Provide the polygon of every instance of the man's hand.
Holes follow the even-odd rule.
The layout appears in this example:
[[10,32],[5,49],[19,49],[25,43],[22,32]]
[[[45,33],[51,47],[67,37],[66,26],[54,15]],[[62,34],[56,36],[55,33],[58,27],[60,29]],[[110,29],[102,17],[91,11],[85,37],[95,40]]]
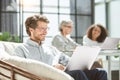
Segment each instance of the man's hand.
[[55,64],[57,65],[52,66],[58,69],[62,70],[66,69],[64,68],[66,67],[60,64]]

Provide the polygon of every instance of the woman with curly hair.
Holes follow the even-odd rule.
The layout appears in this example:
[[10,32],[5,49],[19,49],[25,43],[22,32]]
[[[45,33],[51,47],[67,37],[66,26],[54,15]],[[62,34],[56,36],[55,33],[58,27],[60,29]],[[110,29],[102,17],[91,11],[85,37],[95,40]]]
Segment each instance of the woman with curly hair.
[[105,39],[108,35],[107,30],[102,26],[104,25],[98,24],[95,24],[91,25],[88,29],[86,34],[83,38],[83,45],[90,46],[99,46],[103,43]]
[[[95,24],[91,25],[88,29],[86,34],[83,38],[83,45],[88,46],[101,46],[101,45],[104,41],[108,35],[108,33],[104,26],[100,24]],[[92,67],[93,68],[102,68],[103,67],[103,63],[101,58],[98,58],[94,63]]]

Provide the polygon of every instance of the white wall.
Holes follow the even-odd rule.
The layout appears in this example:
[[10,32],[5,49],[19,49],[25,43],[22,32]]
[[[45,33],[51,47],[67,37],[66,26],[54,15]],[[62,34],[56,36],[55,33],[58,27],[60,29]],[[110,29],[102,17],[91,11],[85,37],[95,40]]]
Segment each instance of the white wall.
[[120,0],[116,0],[118,1],[112,1],[110,4],[109,10],[110,8],[109,15],[110,13],[109,18],[109,22],[110,32],[110,36],[113,37],[119,37],[120,39],[120,8],[119,10],[120,4]]

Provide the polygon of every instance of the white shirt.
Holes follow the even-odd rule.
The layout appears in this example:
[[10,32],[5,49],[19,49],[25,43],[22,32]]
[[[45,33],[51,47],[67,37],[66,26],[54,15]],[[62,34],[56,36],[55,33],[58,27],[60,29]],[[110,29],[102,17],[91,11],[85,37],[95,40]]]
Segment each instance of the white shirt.
[[94,41],[88,38],[86,34],[83,38],[83,45],[88,46],[99,46],[103,43],[99,43],[96,41]]

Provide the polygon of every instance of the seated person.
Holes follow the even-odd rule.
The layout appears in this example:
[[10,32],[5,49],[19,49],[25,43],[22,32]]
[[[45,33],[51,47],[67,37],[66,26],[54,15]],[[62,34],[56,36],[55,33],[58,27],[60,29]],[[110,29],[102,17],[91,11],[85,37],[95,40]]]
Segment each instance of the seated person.
[[[53,38],[52,42],[53,47],[54,46],[59,50],[67,55],[71,57],[72,54],[74,49],[78,46],[81,45],[72,40],[69,36],[72,31],[73,23],[70,19],[69,21],[64,20],[60,23],[59,30],[60,30],[60,34],[57,35]],[[83,71],[85,72],[89,80],[98,80],[98,77],[95,78],[96,77],[90,77],[91,75],[95,76],[97,74],[94,74],[94,70],[99,70],[97,72],[100,74],[98,75],[99,77],[102,73],[104,76],[100,76],[105,78],[104,79],[106,78],[107,80],[107,75],[104,75],[102,72],[103,71],[104,73],[104,70],[93,69],[91,70],[87,70]],[[86,71],[88,72],[86,73],[85,71]],[[101,78],[100,80],[102,80]],[[92,73],[89,73],[90,72]]]
[[70,33],[72,32],[73,22],[70,20],[67,21],[63,20],[60,25],[59,28],[60,33],[54,37],[52,41],[52,45],[54,46],[59,50],[65,53],[66,55],[71,56],[73,52],[74,49],[79,45],[81,45],[72,40],[72,38],[70,38]]
[[[45,16],[39,15],[33,15],[35,16],[28,17],[25,23],[26,27],[27,34],[28,34],[30,38],[27,41],[27,42],[20,46],[18,46],[15,50],[17,56],[29,59],[32,59],[40,61],[52,66],[61,70],[64,70],[64,65],[63,67],[62,63],[60,62],[61,64],[57,63],[59,62],[62,56],[63,58],[64,56],[64,61],[61,61],[64,62],[68,62],[69,58],[65,55],[64,55],[56,49],[55,48],[51,46],[51,47],[44,45],[45,44],[41,42],[45,40],[45,37],[47,33],[47,28],[48,28],[47,26],[49,22],[47,18]],[[107,80],[107,75],[105,71],[100,71],[96,69],[94,70],[87,71],[89,70],[87,70],[83,72],[84,71],[79,70],[65,71],[67,73],[72,76],[75,80],[89,80],[87,79],[92,80]]]
[[[108,35],[107,30],[102,26],[104,25],[98,24],[95,24],[91,25],[88,29],[86,34],[83,38],[83,45],[88,46],[99,46],[103,43],[105,39]],[[101,64],[102,66],[102,59],[98,59],[98,60]]]

